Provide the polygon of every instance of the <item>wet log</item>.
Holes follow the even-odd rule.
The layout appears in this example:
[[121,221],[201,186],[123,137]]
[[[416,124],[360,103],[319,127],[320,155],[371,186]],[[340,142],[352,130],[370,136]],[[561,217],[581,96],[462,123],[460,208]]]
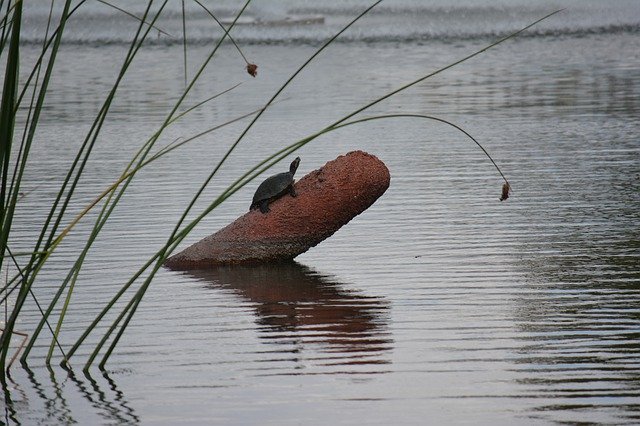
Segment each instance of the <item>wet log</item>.
[[271,263],[289,261],[325,240],[353,218],[367,209],[386,191],[390,182],[389,170],[377,157],[361,151],[354,151],[330,161],[321,168],[311,172],[295,183],[296,197],[285,195],[269,204],[270,212],[264,214],[258,209],[250,211],[222,229],[167,259],[164,265],[174,270],[206,269],[222,265]]

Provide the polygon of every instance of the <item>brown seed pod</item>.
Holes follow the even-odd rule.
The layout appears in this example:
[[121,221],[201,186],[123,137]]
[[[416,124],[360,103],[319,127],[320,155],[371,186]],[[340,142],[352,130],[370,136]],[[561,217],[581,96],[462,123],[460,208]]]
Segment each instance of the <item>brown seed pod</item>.
[[253,77],[256,77],[257,75],[257,70],[258,66],[256,64],[248,63],[246,68],[248,73]]
[[502,187],[502,192],[501,194],[500,201],[503,201],[509,198],[510,186],[510,184],[508,183],[504,183]]

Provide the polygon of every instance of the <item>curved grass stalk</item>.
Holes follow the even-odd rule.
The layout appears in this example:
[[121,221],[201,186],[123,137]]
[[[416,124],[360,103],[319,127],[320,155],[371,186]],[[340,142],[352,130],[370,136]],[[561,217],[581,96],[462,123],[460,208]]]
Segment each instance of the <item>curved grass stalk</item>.
[[377,116],[367,117],[340,124],[331,128],[330,131],[336,130],[350,125],[362,123],[370,121],[393,118],[419,118],[426,119],[443,123],[455,128],[464,134],[474,142],[483,152],[491,162],[505,182],[505,183],[509,183],[506,177],[502,171],[486,149],[469,133],[459,126],[447,120],[437,117],[425,114],[409,113],[397,113],[393,114],[385,114]]
[[[262,173],[275,164],[313,140],[327,133],[352,125],[374,120],[403,117],[428,119],[444,123],[453,127],[462,132],[474,142],[486,155],[506,182],[506,178],[496,163],[484,147],[472,136],[460,126],[441,118],[422,114],[389,114],[360,119],[333,126],[290,145],[264,160],[241,177],[231,185],[197,218],[185,229],[180,232],[180,236],[186,236],[204,217],[228,198]],[[126,328],[146,289],[141,287],[113,323],[118,324],[128,312],[130,312],[120,329],[116,340]],[[99,368],[104,369],[105,363],[116,345],[112,345],[109,349],[100,363]],[[84,368],[85,372],[94,360],[97,354],[92,354]],[[110,334],[106,333],[99,345],[104,345]],[[180,241],[176,240],[172,242],[171,248],[175,248]],[[271,163],[259,170],[258,169],[270,161]]]
[[188,80],[187,59],[187,38],[186,27],[185,4],[185,0],[181,0],[182,8],[182,19],[183,41],[183,50],[184,82],[186,88]]
[[[226,29],[219,19],[205,6],[198,0],[193,1],[200,6],[218,25],[224,32]],[[250,64],[246,57],[236,42],[235,39],[230,36],[229,35],[229,39],[235,47],[238,52],[247,65]]]
[[[0,265],[3,264],[13,217],[14,207],[9,199],[14,197],[10,190],[7,194],[8,173],[15,122],[15,114],[14,114],[18,81],[20,28],[22,9],[22,3],[16,3],[12,17],[13,21],[5,74],[2,97],[0,101],[0,157],[2,186],[0,190]],[[0,339],[0,381],[6,386],[5,370],[10,341],[17,316],[14,308],[6,323]],[[19,291],[18,300],[25,295],[23,285]]]
[[196,218],[191,222],[187,228],[181,231],[180,235],[187,235],[197,224],[202,219],[215,208],[240,189],[245,186],[264,172],[280,161],[293,153],[312,141],[323,135],[352,125],[364,123],[370,121],[395,118],[417,118],[430,120],[440,122],[448,125],[456,129],[461,132],[477,145],[487,157],[496,169],[504,181],[509,183],[505,175],[486,149],[468,132],[456,124],[444,119],[430,115],[413,113],[396,113],[394,114],[384,114],[376,116],[366,117],[330,126],[312,135],[298,141],[280,150],[259,163],[240,177],[231,185],[206,209]]
[[258,164],[245,173],[240,177],[224,191],[198,216],[186,227],[177,234],[171,245],[171,249],[175,249],[182,239],[179,237],[185,237],[203,218],[236,192],[245,186],[274,165],[312,141],[327,133],[349,126],[375,120],[394,118],[418,118],[436,121],[446,124],[460,131],[477,145],[489,159],[505,182],[508,183],[508,180],[497,164],[485,148],[469,133],[461,127],[447,120],[437,117],[424,114],[396,113],[362,118],[336,125],[329,126],[318,132],[281,149]]

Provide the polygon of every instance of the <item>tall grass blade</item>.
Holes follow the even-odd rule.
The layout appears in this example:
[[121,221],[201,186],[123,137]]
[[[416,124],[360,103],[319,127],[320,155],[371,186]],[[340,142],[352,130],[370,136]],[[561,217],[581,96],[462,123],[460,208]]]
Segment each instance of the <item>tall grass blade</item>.
[[[202,8],[218,25],[224,32],[226,29],[220,20],[205,6],[198,0],[193,1]],[[248,66],[250,64],[246,57],[236,42],[234,38],[229,35],[227,36],[241,56],[244,61]]]
[[[12,181],[11,190],[13,194],[9,207],[13,208],[16,204],[20,185],[37,126],[55,61],[60,44],[64,28],[69,15],[71,1],[67,0],[64,4],[58,27],[52,39],[51,50],[49,59],[38,94],[36,103],[29,110],[28,130],[20,148],[21,156],[17,161],[19,165]],[[6,359],[6,349],[11,331],[29,293],[36,299],[31,289],[37,271],[33,271],[32,266],[46,257],[33,255],[21,278],[21,286],[11,315],[7,323],[7,327],[2,337],[2,347],[3,351],[0,355],[0,362],[4,363]],[[38,253],[42,236],[36,245],[33,253]],[[40,60],[36,67],[36,75],[39,76]],[[16,26],[22,20],[15,17]],[[40,57],[44,57],[45,46]],[[3,189],[6,188],[6,182],[3,182]],[[23,92],[27,89],[29,84],[27,83]],[[4,364],[2,364],[2,373],[4,373]],[[18,2],[21,9],[22,2]],[[3,225],[7,226],[6,220]]]
[[[28,110],[28,114],[26,120],[19,150],[16,156],[15,165],[11,185],[12,189],[15,185],[18,178],[19,166],[24,162],[26,162],[26,157],[23,157],[23,153],[29,153],[25,151],[30,123],[36,100],[36,96],[38,92],[38,85],[41,69],[42,62],[40,62],[34,67],[36,70],[36,74],[33,86],[33,90]],[[43,55],[46,50],[46,41],[48,38],[53,12],[54,0],[51,0],[43,44],[42,51]]]
[[[0,199],[0,265],[3,264],[13,217],[13,207],[9,201],[10,195],[8,191],[8,175],[15,122],[16,99],[19,74],[19,57],[22,2],[15,4],[12,17],[11,38],[9,44],[2,97],[0,101],[0,174],[1,178]],[[0,339],[0,381],[5,384],[6,359],[16,318],[13,311],[6,323]]]
[[188,78],[187,61],[187,41],[186,22],[185,5],[185,1],[181,0],[182,6],[182,20],[183,42],[183,54],[184,76],[184,82],[185,88],[187,85]]

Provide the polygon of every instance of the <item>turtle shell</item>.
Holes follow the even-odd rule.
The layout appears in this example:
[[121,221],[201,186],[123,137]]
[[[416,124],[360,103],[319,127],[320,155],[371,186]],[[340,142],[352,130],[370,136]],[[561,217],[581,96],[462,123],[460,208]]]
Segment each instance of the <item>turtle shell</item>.
[[283,195],[293,183],[293,175],[289,172],[283,172],[270,177],[261,183],[255,192],[252,203],[252,207],[263,201]]

